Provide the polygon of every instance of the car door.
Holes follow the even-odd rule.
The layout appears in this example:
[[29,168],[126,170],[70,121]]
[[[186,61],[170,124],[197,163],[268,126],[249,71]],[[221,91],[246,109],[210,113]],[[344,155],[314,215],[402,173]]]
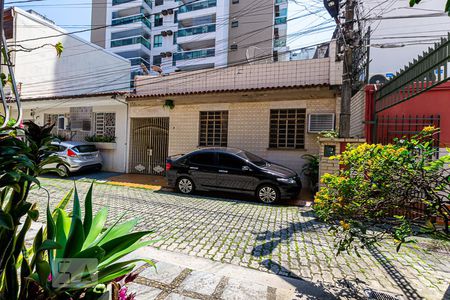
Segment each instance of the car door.
[[189,157],[187,162],[188,168],[188,172],[192,179],[193,179],[197,189],[208,189],[215,188],[216,186],[218,169],[216,153],[212,152],[203,152],[194,154]]
[[229,153],[218,153],[218,161],[219,167],[218,172],[217,181],[219,188],[224,190],[248,192],[249,191],[254,191],[258,184],[259,180],[255,171],[249,165],[245,160],[234,155]]
[[[61,146],[63,145],[52,144],[53,147],[55,147],[55,149],[53,153],[50,155],[54,156],[58,156],[61,158],[63,158],[64,152],[66,148],[67,147]],[[44,169],[52,169],[56,168],[58,164],[56,163],[51,163],[44,166]]]

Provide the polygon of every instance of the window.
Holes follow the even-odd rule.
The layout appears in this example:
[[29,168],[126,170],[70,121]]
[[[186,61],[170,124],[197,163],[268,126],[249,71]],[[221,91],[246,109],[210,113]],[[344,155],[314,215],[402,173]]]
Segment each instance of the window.
[[115,113],[96,113],[95,116],[95,135],[100,136],[116,137],[115,136],[115,129],[116,117]]
[[200,112],[199,144],[199,146],[220,146],[225,147],[227,146],[228,124],[228,111],[208,111],[206,112]]
[[206,153],[194,154],[188,159],[190,163],[200,165],[215,165],[216,163],[215,154],[212,152],[208,152]]
[[155,0],[155,6],[159,6],[164,4],[164,0]]
[[94,152],[98,151],[98,150],[95,145],[81,145],[71,148],[79,153],[87,153]]
[[304,149],[305,145],[305,133],[306,109],[277,109],[270,111],[270,127],[269,148],[286,149]]
[[239,21],[232,21],[231,26],[233,28],[235,28],[239,26]]
[[162,61],[162,57],[159,55],[155,55],[154,57],[153,55],[153,59],[152,61],[153,65],[160,66],[161,66]]
[[238,49],[238,45],[236,44],[234,44],[230,46],[230,50],[233,51],[239,50]]
[[154,36],[154,40],[153,44],[154,48],[161,47],[162,47],[163,39],[162,35],[156,35]]
[[239,2],[239,0],[232,0],[232,4],[238,4]]
[[174,23],[178,23],[178,11],[174,11]]
[[234,169],[242,169],[243,166],[247,164],[242,160],[234,156],[227,153],[219,153],[218,156],[219,160],[219,164],[220,166]]
[[273,53],[273,61],[276,62],[279,60],[278,53],[278,51],[274,50]]
[[157,27],[162,26],[163,24],[163,16],[162,18],[161,14],[155,14],[154,19],[154,26]]
[[178,34],[179,33],[175,32],[173,34],[173,43],[174,45],[177,44],[177,38]]

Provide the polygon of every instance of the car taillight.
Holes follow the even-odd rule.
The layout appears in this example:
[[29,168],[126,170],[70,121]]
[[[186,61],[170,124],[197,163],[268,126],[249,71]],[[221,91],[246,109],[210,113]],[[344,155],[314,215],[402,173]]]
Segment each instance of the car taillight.
[[77,157],[77,155],[73,150],[69,149],[67,151],[67,155],[70,157]]
[[171,163],[166,163],[166,171],[169,171],[171,169],[172,165]]

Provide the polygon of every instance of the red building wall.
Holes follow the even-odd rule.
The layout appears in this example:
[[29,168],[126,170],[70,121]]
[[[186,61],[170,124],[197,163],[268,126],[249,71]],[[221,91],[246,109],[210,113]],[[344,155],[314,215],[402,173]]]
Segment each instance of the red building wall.
[[[450,82],[447,82],[417,96],[378,113],[376,117],[388,116],[392,117],[406,115],[420,115],[440,115],[440,126],[441,130],[440,139],[440,147],[450,147]],[[373,120],[369,116],[374,114],[369,110],[373,110],[373,92],[375,88],[373,85],[366,88],[366,120]],[[371,133],[370,126],[367,126],[366,131],[366,136],[370,142],[370,137]]]

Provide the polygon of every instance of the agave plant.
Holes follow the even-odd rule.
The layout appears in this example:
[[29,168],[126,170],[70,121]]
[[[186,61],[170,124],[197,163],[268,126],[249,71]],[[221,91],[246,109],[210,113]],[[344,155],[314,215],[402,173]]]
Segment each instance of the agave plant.
[[[139,220],[134,219],[120,223],[121,217],[110,227],[105,226],[107,219],[108,212],[107,208],[103,208],[94,217],[92,211],[92,201],[93,183],[91,185],[84,201],[85,208],[84,219],[82,215],[78,193],[75,187],[71,217],[63,208],[58,208],[52,213],[47,205],[47,225],[45,229],[38,232],[33,245],[34,256],[28,267],[23,268],[24,275],[29,279],[28,286],[23,288],[21,292],[21,298],[26,299],[32,298],[43,299],[97,298],[106,293],[106,286],[116,279],[132,272],[137,262],[142,261],[153,265],[151,261],[143,259],[121,260],[124,256],[155,241],[141,241],[141,239],[149,235],[153,231],[132,232]],[[64,262],[64,270],[61,270],[61,262]],[[31,273],[34,268],[35,272]]]

